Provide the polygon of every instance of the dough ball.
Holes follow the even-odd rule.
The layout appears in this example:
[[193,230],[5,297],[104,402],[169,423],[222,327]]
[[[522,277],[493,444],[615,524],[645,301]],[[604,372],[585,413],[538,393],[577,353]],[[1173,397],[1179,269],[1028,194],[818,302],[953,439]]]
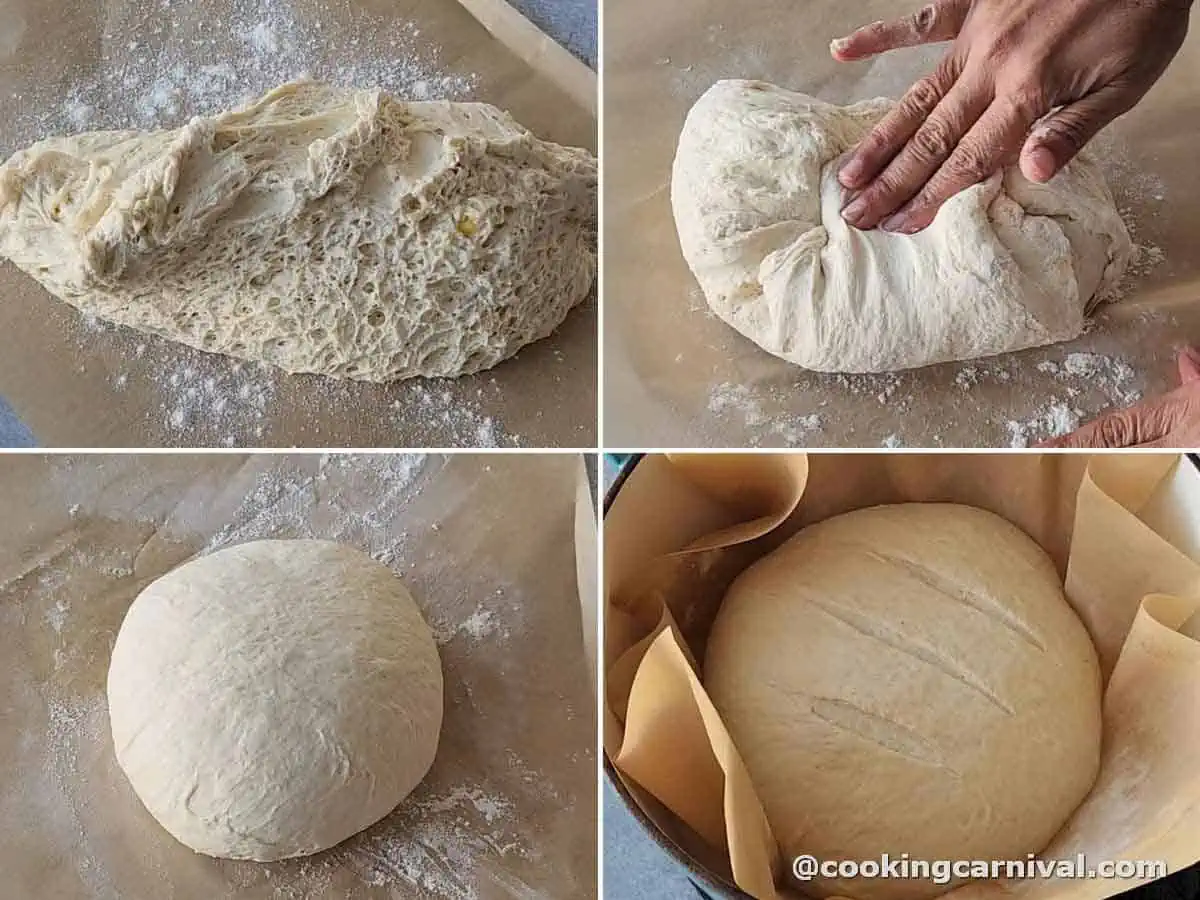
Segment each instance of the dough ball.
[[392,571],[355,549],[324,541],[292,540],[245,543],[186,563],[147,586],[129,609],[115,642],[106,686],[116,758],[145,807],[174,837],[196,851],[213,856],[266,861],[310,854],[333,846],[384,817],[413,790],[429,770],[437,749],[443,709],[443,685],[437,646],[412,597]]
[[835,178],[840,161],[894,105],[881,98],[842,108],[761,82],[722,81],[710,89],[692,108],[681,135],[672,178],[672,203],[683,252],[715,314],[772,354],[817,372],[882,372],[988,356],[1071,339],[1082,333],[1085,314],[1116,285],[1132,254],[1132,244],[1100,171],[1085,152],[1046,185],[1033,184],[1013,166],[947,201],[930,227],[915,236],[856,230],[842,220],[843,191]]
[[[743,573],[728,590],[707,646],[703,681],[748,769],[786,861],[805,853],[827,860],[878,860],[883,853],[927,860],[1019,859],[1043,850],[1090,790],[1098,771],[1101,740],[1101,680],[1091,637],[1066,601],[1052,561],[1029,537],[995,514],[960,505],[908,504],[858,510],[808,527]],[[926,880],[854,879],[792,883],[803,892],[878,900],[910,900],[935,896],[952,888]]]
[[56,296],[90,314],[208,351],[277,366],[286,371],[378,382],[421,376],[455,376],[486,370],[552,332],[590,292],[596,273],[597,162],[589,152],[542,141],[499,109],[483,103],[405,102],[381,92],[297,82],[277,88],[241,110],[195,119],[180,129],[152,132],[100,132],[48,139],[12,156],[0,169],[0,252]]

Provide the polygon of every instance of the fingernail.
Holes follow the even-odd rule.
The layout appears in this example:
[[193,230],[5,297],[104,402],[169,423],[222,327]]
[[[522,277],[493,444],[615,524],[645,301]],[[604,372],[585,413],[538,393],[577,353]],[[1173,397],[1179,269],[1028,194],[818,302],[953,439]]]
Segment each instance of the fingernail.
[[849,223],[856,226],[865,213],[867,205],[865,198],[858,197],[842,210],[842,218]]
[[843,37],[833,39],[830,43],[830,53],[835,57],[843,53],[848,49],[850,42],[848,38]]
[[916,230],[909,218],[908,212],[900,211],[887,218],[880,226],[881,229],[890,233],[902,233],[909,234]]
[[1027,158],[1029,165],[1026,175],[1033,181],[1043,183],[1050,180],[1055,173],[1056,162],[1053,153],[1044,146],[1036,146],[1029,151]]
[[852,159],[842,166],[838,173],[838,180],[844,187],[851,188],[857,187],[863,175],[863,167],[860,161],[856,159]]

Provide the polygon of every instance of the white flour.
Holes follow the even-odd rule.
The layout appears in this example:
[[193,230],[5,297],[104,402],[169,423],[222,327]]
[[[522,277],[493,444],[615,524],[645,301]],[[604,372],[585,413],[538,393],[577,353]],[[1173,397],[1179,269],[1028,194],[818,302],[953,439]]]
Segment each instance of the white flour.
[[1015,448],[1024,448],[1035,442],[1065,435],[1077,429],[1081,423],[1081,414],[1079,410],[1069,406],[1063,402],[1051,402],[1034,414],[1032,418],[1022,421],[1009,420],[1006,424],[1009,440],[1009,446]]
[[[289,80],[308,77],[356,87],[377,87],[411,99],[469,99],[477,81],[476,74],[447,71],[439,48],[423,37],[417,23],[355,11],[349,28],[328,30],[321,23],[333,16],[345,21],[348,13],[342,4],[326,12],[325,3],[305,4],[303,13],[292,0],[232,0],[227,21],[203,22],[203,10],[190,11],[187,0],[158,0],[160,9],[133,20],[110,21],[97,64],[76,73],[68,85],[47,85],[46,94],[19,98],[26,115],[5,125],[0,156],[50,135],[97,129],[148,129],[180,126],[192,116],[211,114],[237,106]],[[371,33],[371,44],[350,35]]]
[[[112,786],[119,777],[110,758],[102,683],[109,649],[124,608],[146,579],[134,582],[134,560],[149,543],[192,539],[214,518],[227,524],[206,536],[199,553],[262,537],[342,540],[368,552],[403,576],[438,634],[447,680],[447,721],[442,740],[472,747],[484,762],[465,763],[452,754],[398,810],[359,836],[315,857],[269,864],[214,863],[228,880],[247,889],[265,885],[276,900],[307,900],[333,891],[381,888],[391,897],[477,900],[482,885],[504,884],[514,896],[541,898],[543,893],[519,882],[513,860],[544,866],[531,824],[520,815],[534,796],[564,807],[552,781],[525,766],[490,723],[522,713],[520,677],[509,678],[519,640],[530,630],[527,599],[495,566],[471,566],[454,552],[467,520],[461,514],[453,528],[444,518],[471,498],[452,485],[436,485],[449,459],[417,454],[229,457],[229,470],[181,491],[137,477],[128,457],[59,458],[48,482],[77,531],[52,543],[0,579],[0,629],[49,635],[54,673],[36,682],[24,658],[0,669],[22,712],[19,766],[25,777],[0,787],[0,810],[27,817],[51,845],[66,853],[89,898],[118,900],[120,895],[106,866],[111,854],[128,854],[129,833],[96,826],[111,819]],[[175,845],[157,833],[137,865],[160,867]],[[499,682],[506,686],[498,708],[477,705],[474,694],[486,685],[493,699]],[[123,541],[104,544],[114,525],[89,531],[88,523],[99,520],[122,523]],[[96,572],[105,574],[105,597],[84,596],[78,580],[85,572],[90,591],[96,591]],[[155,868],[164,885],[171,875]],[[154,827],[139,817],[136,828]],[[37,709],[49,717],[39,724]]]
[[747,386],[726,382],[714,387],[709,397],[708,410],[711,417],[719,422],[731,422],[735,427],[746,430],[751,445],[758,446],[765,438],[769,444],[781,442],[788,446],[805,446],[811,436],[821,431],[823,419],[819,413],[778,415],[768,411],[768,405],[774,398],[770,395],[764,396]]
[[[288,376],[268,366],[225,358],[152,336],[139,334],[93,317],[79,317],[71,328],[71,339],[82,355],[94,348],[97,337],[102,335],[123,354],[118,367],[105,373],[112,390],[119,395],[136,386],[149,387],[162,404],[147,417],[164,431],[172,445],[239,447],[263,445],[272,417],[278,413],[278,397]],[[397,398],[388,402],[384,419],[412,445],[492,447],[523,445],[520,435],[509,433],[498,418],[483,411],[502,402],[496,378],[490,378],[480,387],[472,389],[466,385],[449,385],[443,380],[416,379],[374,390],[385,390]],[[310,379],[306,389],[347,421],[362,413],[358,395],[363,386],[326,379]],[[328,435],[313,443],[339,443],[339,435]]]

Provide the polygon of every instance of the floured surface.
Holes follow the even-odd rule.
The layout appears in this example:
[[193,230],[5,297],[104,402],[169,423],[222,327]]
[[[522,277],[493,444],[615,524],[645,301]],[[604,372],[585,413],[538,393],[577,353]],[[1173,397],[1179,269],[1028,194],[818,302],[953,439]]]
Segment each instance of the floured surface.
[[[668,194],[671,164],[686,111],[717,79],[759,78],[839,104],[877,96],[897,97],[940,59],[945,47],[905,50],[865,63],[839,64],[830,59],[827,42],[859,25],[912,12],[913,4],[876,0],[854,7],[824,2],[798,9],[779,0],[758,0],[741,8],[735,24],[716,0],[702,0],[674,13],[624,0],[615,0],[607,9],[606,150],[606,441],[615,446],[1002,446],[1040,440],[1137,394],[1152,396],[1175,387],[1175,350],[1200,336],[1200,262],[1189,249],[1200,223],[1200,176],[1193,164],[1188,127],[1200,108],[1188,86],[1200,66],[1200,49],[1189,43],[1145,101],[1091,145],[1135,243],[1135,258],[1120,289],[1121,303],[1103,308],[1082,337],[1065,344],[964,364],[949,364],[893,375],[852,377],[818,375],[773,359],[710,314],[679,250]],[[1071,353],[1094,353],[1130,370],[1123,379],[1055,373],[1037,368],[1047,360],[1061,366]]]
[[[0,466],[0,493],[7,508],[27,511],[0,526],[0,704],[13,712],[0,735],[0,863],[16,895],[93,898],[136,896],[281,898],[429,898],[448,899],[594,897],[595,829],[594,718],[575,589],[573,524],[576,460],[568,457],[479,458],[402,456],[145,458],[10,458]],[[214,860],[194,854],[171,839],[141,807],[115,765],[103,697],[109,650],[125,610],[143,586],[195,554],[266,536],[339,540],[366,551],[401,574],[436,633],[446,678],[446,719],[438,756],[427,779],[401,808],[351,841],[309,859],[260,864]],[[498,515],[516,527],[495,528]]]
[[[5,23],[17,23],[0,41],[0,156],[52,134],[90,129],[171,127],[236,104],[289,79],[305,75],[344,85],[380,87],[411,99],[481,100],[500,106],[544,139],[595,149],[595,121],[547,79],[537,75],[455,3],[309,0],[142,0],[108,4],[90,18],[63,1],[0,0]],[[454,381],[426,380],[392,386],[342,385],[320,378],[235,370],[236,363],[117,328],[96,330],[7,264],[0,266],[0,324],[6,337],[0,353],[0,391],[45,446],[594,446],[596,303],[587,301],[553,334],[492,371]],[[188,392],[211,381],[219,388],[207,403]],[[271,398],[261,408],[236,396],[241,389]],[[187,384],[170,384],[166,370],[194,373]],[[46,45],[64,48],[48,56]]]

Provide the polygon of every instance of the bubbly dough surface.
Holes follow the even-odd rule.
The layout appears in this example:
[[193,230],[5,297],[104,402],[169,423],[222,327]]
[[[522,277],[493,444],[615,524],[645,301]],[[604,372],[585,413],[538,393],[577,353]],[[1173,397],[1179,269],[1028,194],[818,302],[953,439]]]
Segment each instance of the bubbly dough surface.
[[840,218],[843,191],[835,178],[839,161],[893,105],[883,98],[841,107],[761,82],[721,81],[694,105],[681,132],[670,191],[682,250],[714,313],[771,354],[815,371],[857,373],[882,372],[988,356],[1075,338],[1082,332],[1085,315],[1115,287],[1132,254],[1132,243],[1098,167],[1083,153],[1047,185],[1033,184],[1013,166],[949,200],[930,227],[914,236],[855,230]]
[[431,632],[408,591],[389,569],[355,549],[325,541],[291,540],[246,543],[186,563],[150,584],[131,605],[115,642],[106,686],[116,759],[145,807],[166,830],[188,847],[210,856],[267,861],[315,853],[339,843],[382,818],[400,803],[426,775],[436,754],[443,713],[443,683],[438,652]]
[[596,273],[597,162],[589,152],[542,141],[497,108],[481,103],[404,102],[381,92],[297,82],[279,87],[243,109],[193,121],[181,129],[153,132],[97,132],[48,139],[14,155],[0,169],[0,252],[55,295],[87,313],[205,350],[277,366],[286,371],[382,382],[418,376],[456,376],[488,369],[554,330],[590,292]]
[[[858,510],[808,527],[739,576],[727,593],[707,645],[703,681],[749,771],[786,861],[806,853],[821,859],[878,859],[882,853],[927,860],[1019,859],[1043,850],[1090,790],[1098,771],[1101,742],[1101,679],[1091,637],[1066,601],[1053,562],[1028,536],[995,514],[956,504],[904,504]],[[819,880],[792,886],[816,896],[842,894],[867,900],[921,900],[952,888],[926,880]]]

